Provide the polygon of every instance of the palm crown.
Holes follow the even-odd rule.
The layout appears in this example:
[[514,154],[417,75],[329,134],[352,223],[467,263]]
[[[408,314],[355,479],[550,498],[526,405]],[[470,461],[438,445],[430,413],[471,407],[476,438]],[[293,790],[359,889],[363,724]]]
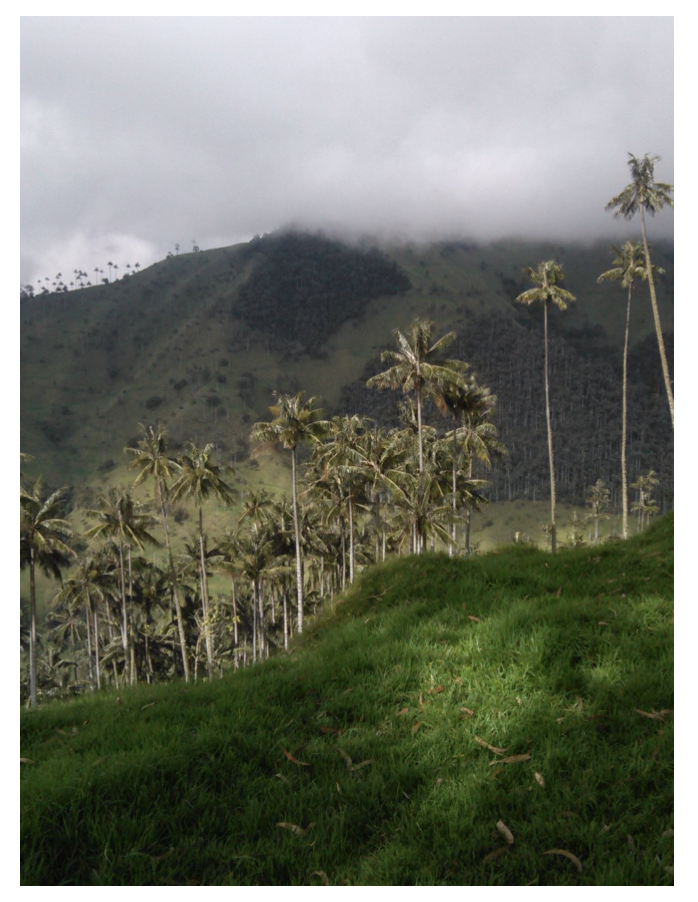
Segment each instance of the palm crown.
[[539,264],[537,268],[527,267],[525,273],[536,287],[525,291],[516,298],[518,302],[528,305],[542,300],[548,307],[551,302],[561,310],[566,310],[568,302],[576,300],[575,296],[556,284],[564,278],[562,266],[553,261],[546,261]]
[[632,182],[616,196],[612,198],[606,206],[606,210],[614,210],[614,216],[630,219],[641,209],[653,215],[665,206],[673,207],[674,203],[672,196],[674,190],[673,185],[654,181],[654,164],[661,160],[660,156],[646,154],[641,160],[630,153],[628,162],[631,172]]

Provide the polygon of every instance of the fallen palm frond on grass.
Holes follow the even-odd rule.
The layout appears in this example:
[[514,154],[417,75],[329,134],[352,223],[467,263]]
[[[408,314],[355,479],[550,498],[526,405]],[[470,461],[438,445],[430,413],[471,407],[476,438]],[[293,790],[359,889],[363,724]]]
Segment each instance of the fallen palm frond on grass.
[[[519,547],[466,561],[432,554],[387,563],[365,573],[331,612],[311,623],[292,653],[207,684],[150,686],[22,711],[22,885],[457,885],[673,885],[673,522],[665,518],[639,538],[600,549],[563,551],[554,557]],[[622,594],[608,595],[608,585],[622,585]]]

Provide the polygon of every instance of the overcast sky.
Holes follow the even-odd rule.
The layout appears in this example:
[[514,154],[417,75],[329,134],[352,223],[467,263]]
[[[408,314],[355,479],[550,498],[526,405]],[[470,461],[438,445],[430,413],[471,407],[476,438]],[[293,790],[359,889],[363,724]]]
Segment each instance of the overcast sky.
[[[503,237],[626,240],[640,225],[615,223],[603,206],[628,183],[627,152],[660,154],[656,179],[673,183],[673,19],[669,17],[462,18],[24,17],[21,21],[21,283],[102,267],[108,262],[146,266],[180,245],[181,251],[229,245],[289,224],[413,238],[457,237],[486,240]],[[650,225],[653,237],[673,235],[673,212],[665,211]]]

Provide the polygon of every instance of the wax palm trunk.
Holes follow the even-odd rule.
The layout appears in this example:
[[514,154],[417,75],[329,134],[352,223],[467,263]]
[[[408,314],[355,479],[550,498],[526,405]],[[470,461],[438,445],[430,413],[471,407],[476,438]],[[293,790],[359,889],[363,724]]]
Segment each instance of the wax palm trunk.
[[165,537],[168,562],[168,569],[173,595],[184,675],[186,683],[190,682],[190,674],[187,647],[184,626],[179,584],[176,575],[169,529],[169,525],[163,488],[159,479],[156,482]]
[[548,331],[548,309],[549,301],[545,300],[544,309],[545,379],[546,421],[547,425],[550,478],[551,520],[551,552],[556,554],[556,491],[552,426],[550,400],[549,375],[549,354]]
[[210,620],[209,609],[208,586],[207,579],[205,553],[205,545],[203,529],[203,511],[202,506],[199,506],[199,538],[200,560],[200,580],[202,599],[203,627],[207,660],[207,673],[210,680],[213,678],[213,651]]
[[304,601],[303,582],[302,559],[300,527],[297,494],[297,472],[296,447],[292,448],[292,494],[295,547],[298,616],[297,625],[298,633],[302,635],[303,627],[303,605]]
[[667,394],[672,426],[674,429],[674,397],[659,314],[649,249],[646,232],[644,208],[640,206],[642,235],[651,303],[661,363],[662,372]]

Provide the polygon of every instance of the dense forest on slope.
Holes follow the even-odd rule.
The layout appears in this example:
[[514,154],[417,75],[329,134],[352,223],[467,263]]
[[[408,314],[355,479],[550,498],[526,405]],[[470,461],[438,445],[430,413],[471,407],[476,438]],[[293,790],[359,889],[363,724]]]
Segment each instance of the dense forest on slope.
[[[511,243],[482,246],[464,242],[384,247],[350,247],[322,236],[277,232],[235,247],[177,255],[113,282],[21,301],[21,448],[36,457],[27,473],[43,473],[52,485],[102,483],[106,474],[122,466],[121,449],[133,440],[139,422],[166,422],[175,449],[189,440],[214,442],[222,456],[245,471],[251,422],[265,417],[273,390],[321,395],[325,413],[367,413],[386,426],[395,422],[398,397],[365,389],[365,377],[378,371],[380,352],[392,344],[392,330],[419,316],[431,318],[439,329],[457,331],[456,354],[468,362],[499,399],[495,422],[510,453],[493,471],[492,499],[545,498],[548,488],[542,382],[542,316],[513,302],[526,285],[522,268],[553,256],[564,263],[567,287],[578,297],[566,312],[551,317],[552,404],[562,496],[577,500],[598,477],[617,487],[620,416],[620,374],[625,295],[617,285],[597,284],[598,275],[611,265],[608,245],[585,247]],[[635,290],[631,328],[629,467],[631,475],[653,469],[661,476],[657,496],[663,509],[670,508],[673,490],[672,437],[665,408],[646,286]],[[662,323],[670,346],[673,326],[673,249],[659,243],[653,257],[666,271],[658,285]]]
[[[488,477],[492,483],[489,495],[492,501],[547,498],[548,465],[545,418],[543,406],[542,326],[525,315],[509,316],[496,312],[467,318],[452,349],[454,356],[469,362],[481,382],[489,386],[499,401],[493,419],[509,455],[497,461]],[[553,317],[551,344],[551,401],[556,439],[558,489],[562,497],[577,503],[596,480],[601,478],[616,493],[619,489],[620,410],[621,406],[620,357],[578,335],[573,342],[559,331],[561,315]],[[661,480],[658,495],[665,510],[673,503],[673,436],[662,380],[655,337],[650,334],[633,348],[630,364],[629,424],[629,474],[634,480],[640,472],[653,468]],[[378,358],[368,365],[361,378],[344,389],[339,405],[341,413],[357,412],[394,427],[399,423],[402,396],[368,390],[365,381],[382,368]],[[437,428],[445,426],[433,407],[428,421]],[[674,342],[667,340],[667,351],[672,356]]]
[[249,327],[265,334],[274,350],[326,356],[325,343],[345,320],[362,315],[371,301],[380,297],[403,293],[411,287],[409,279],[399,267],[374,248],[364,250],[347,246],[323,237],[291,232],[253,240],[245,249],[245,258],[255,261],[251,274],[241,287],[233,310]]

